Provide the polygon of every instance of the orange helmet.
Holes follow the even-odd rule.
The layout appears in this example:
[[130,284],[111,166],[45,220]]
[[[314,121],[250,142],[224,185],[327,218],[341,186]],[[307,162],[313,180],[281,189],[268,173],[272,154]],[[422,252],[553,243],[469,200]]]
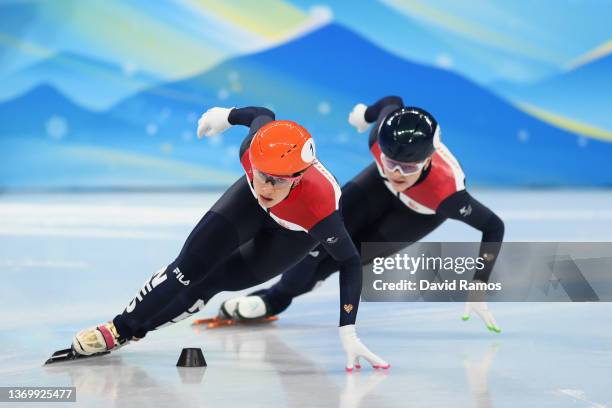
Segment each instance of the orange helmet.
[[251,142],[249,153],[251,165],[260,171],[271,175],[284,176],[290,176],[306,169],[316,161],[314,141],[308,131],[297,123],[286,120],[277,120],[266,124],[257,131]]

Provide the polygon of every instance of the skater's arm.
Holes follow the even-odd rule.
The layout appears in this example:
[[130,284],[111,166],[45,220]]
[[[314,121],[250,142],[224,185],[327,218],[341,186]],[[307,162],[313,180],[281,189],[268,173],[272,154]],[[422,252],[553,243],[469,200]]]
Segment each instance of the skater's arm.
[[446,217],[461,221],[473,227],[482,232],[481,244],[479,256],[485,258],[485,268],[476,272],[474,279],[487,282],[500,250],[504,234],[504,223],[495,213],[474,198],[464,189],[453,194],[443,201],[437,212]]
[[206,136],[214,136],[220,134],[234,125],[242,125],[250,128],[249,132],[242,144],[240,157],[242,157],[243,149],[249,146],[253,136],[263,125],[274,120],[276,115],[270,110],[262,107],[228,108],[215,107],[206,111],[199,119],[198,124],[197,134],[199,138]]
[[381,117],[384,109],[386,113],[385,112],[384,117],[391,110],[383,108],[392,107],[391,111],[403,107],[404,105],[402,98],[398,96],[387,96],[382,98],[373,104],[368,106],[365,112],[364,116],[365,120],[369,123],[374,123]]
[[348,122],[359,132],[365,132],[370,126],[370,124],[376,122],[376,125],[371,128],[368,144],[370,148],[375,144],[378,139],[378,130],[382,121],[385,119],[388,114],[404,106],[403,101],[399,96],[388,96],[382,98],[373,104],[369,106],[360,103],[355,106],[349,115]]
[[234,125],[240,125],[249,127],[249,131],[241,145],[239,158],[242,158],[244,154],[248,149],[254,135],[261,127],[270,122],[275,120],[275,114],[271,110],[261,107],[227,108],[214,107],[206,111],[201,117],[198,122],[197,134],[199,138],[206,136],[214,136],[223,132]]
[[242,108],[234,108],[229,112],[228,121],[231,125],[240,125],[250,127],[251,129],[256,128],[255,131],[259,129],[262,125],[261,122],[267,123],[275,119],[275,113],[268,109],[261,107],[246,107]]
[[340,264],[339,268],[340,272],[339,282],[340,290],[340,326],[351,325],[355,323],[362,286],[361,264],[359,254],[351,238],[346,230],[341,216],[339,212],[335,211],[312,228],[309,233],[321,243],[329,254]]
[[[391,112],[404,106],[403,101],[399,96],[388,96],[382,98],[370,106],[360,103],[354,106],[352,110],[349,114],[348,121],[359,133],[365,132],[369,128],[370,124],[376,122],[378,124]],[[370,139],[370,148],[376,139],[378,126],[371,130]]]
[[261,107],[246,107],[242,108],[236,108],[232,109],[229,115],[228,120],[230,124],[247,126],[250,128],[248,133],[241,145],[240,150],[240,158],[242,158],[245,152],[247,152],[255,133],[263,126],[268,123],[275,120],[275,114],[271,110]]
[[359,364],[360,357],[366,360],[375,368],[389,369],[390,365],[383,359],[368,349],[361,341],[357,335],[355,327],[355,323],[362,285],[361,263],[359,255],[345,227],[340,213],[335,211],[316,225],[309,231],[313,237],[317,238],[329,253],[340,265],[340,310],[339,335],[346,354],[346,371],[352,371],[355,365]]

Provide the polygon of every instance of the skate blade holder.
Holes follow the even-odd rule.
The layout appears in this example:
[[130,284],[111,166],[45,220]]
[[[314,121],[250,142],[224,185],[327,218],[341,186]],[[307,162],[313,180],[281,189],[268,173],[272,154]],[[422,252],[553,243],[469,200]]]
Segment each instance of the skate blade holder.
[[248,325],[255,324],[270,323],[279,320],[278,315],[254,319],[245,320],[225,319],[216,317],[214,318],[201,319],[195,320],[192,324],[192,326],[196,326],[203,325],[210,329],[238,325]]
[[218,317],[214,317],[206,319],[198,319],[193,321],[192,326],[205,326],[210,329],[215,329],[218,327],[224,327],[240,325],[258,324],[265,323],[270,323],[274,322],[278,320],[278,316],[270,316],[266,317],[262,317],[258,319],[241,320],[229,319],[223,319]]

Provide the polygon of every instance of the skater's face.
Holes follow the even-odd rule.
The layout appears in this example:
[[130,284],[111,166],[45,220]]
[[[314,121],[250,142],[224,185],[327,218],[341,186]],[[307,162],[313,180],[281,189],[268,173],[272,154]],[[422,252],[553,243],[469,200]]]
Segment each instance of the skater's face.
[[395,166],[391,169],[384,165],[383,170],[385,174],[392,186],[394,190],[400,192],[405,190],[415,184],[421,175],[424,170],[428,167],[431,161],[431,156],[422,162],[423,163],[415,164],[415,168],[419,168],[416,172],[409,174],[405,174],[399,166]]
[[270,208],[279,203],[287,197],[293,186],[297,181],[298,183],[302,175],[295,177],[285,177],[271,176],[265,173],[259,171],[255,168],[253,168],[253,185],[259,204],[265,208]]

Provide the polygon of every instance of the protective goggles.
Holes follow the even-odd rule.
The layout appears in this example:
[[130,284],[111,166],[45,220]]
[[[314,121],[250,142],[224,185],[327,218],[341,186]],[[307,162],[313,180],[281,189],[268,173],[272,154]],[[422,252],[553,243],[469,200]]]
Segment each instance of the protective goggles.
[[423,161],[419,162],[402,162],[391,159],[387,157],[381,152],[381,160],[384,166],[388,171],[392,172],[397,170],[404,176],[411,175],[417,173],[422,170],[426,163],[427,159]]
[[280,176],[272,175],[262,172],[257,169],[253,167],[253,176],[263,183],[269,183],[273,186],[283,187],[284,186],[289,185],[294,182],[302,178],[303,172],[296,176]]

